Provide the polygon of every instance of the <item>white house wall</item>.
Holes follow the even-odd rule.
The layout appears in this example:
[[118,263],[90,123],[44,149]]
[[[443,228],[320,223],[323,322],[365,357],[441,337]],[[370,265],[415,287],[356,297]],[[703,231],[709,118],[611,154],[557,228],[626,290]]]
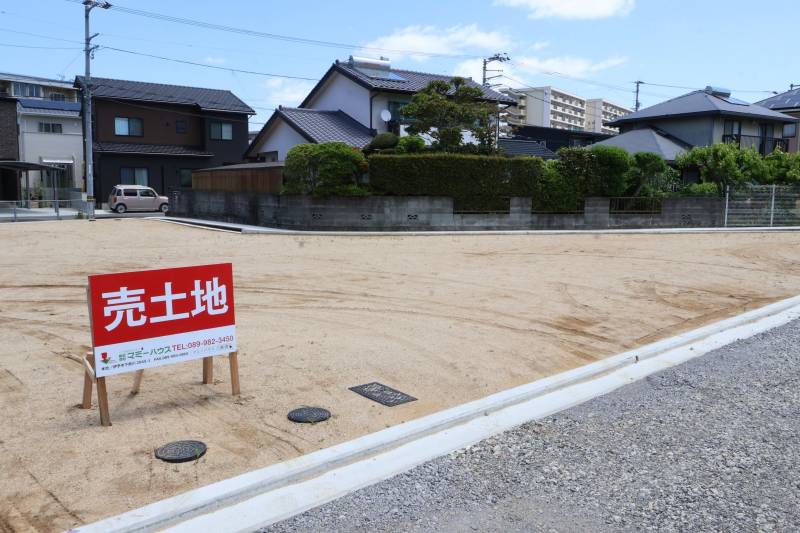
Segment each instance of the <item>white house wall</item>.
[[299,144],[308,144],[308,141],[293,128],[282,119],[278,117],[274,124],[266,134],[257,149],[255,153],[273,152],[277,152],[278,156],[278,161],[284,161],[288,150]]
[[[74,180],[73,187],[82,187],[83,167],[83,136],[81,118],[54,116],[39,116],[26,113],[19,118],[20,132],[19,136],[20,160],[36,163],[48,162],[72,162]],[[39,122],[62,124],[62,133],[39,133]],[[39,185],[39,172],[30,172],[31,186]]]
[[312,101],[304,107],[311,109],[335,111],[340,109],[365,126],[369,127],[369,107],[370,91],[335,71]]

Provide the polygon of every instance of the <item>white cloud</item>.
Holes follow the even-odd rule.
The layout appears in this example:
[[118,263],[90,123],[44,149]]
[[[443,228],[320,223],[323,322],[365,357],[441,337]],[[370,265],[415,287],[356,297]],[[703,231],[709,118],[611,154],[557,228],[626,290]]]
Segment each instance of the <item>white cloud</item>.
[[279,78],[273,78],[265,81],[263,85],[267,91],[262,101],[264,105],[258,104],[262,107],[272,107],[277,108],[279,104],[288,107],[295,107],[300,104],[314,86],[315,82],[300,80],[295,80]]
[[[500,83],[504,85],[518,88],[527,85],[557,85],[558,81],[553,77],[556,73],[575,78],[585,78],[597,73],[625,63],[627,58],[619,56],[614,56],[598,61],[593,61],[587,58],[571,56],[559,56],[546,58],[533,56],[512,56],[513,62],[492,67],[503,70],[503,77],[493,80],[492,83]],[[482,77],[482,61],[478,59],[462,61],[454,69],[453,74],[465,77],[471,77],[480,83]]]
[[[495,52],[502,51],[510,46],[510,40],[503,32],[483,31],[475,24],[463,26],[455,26],[447,28],[439,28],[435,26],[410,26],[396,30],[392,34],[378,38],[364,45],[364,49],[356,55],[374,56],[380,54],[388,55],[393,61],[408,57],[418,61],[427,60],[430,56],[422,54],[404,53],[397,51],[417,51],[438,54],[460,54],[470,52]],[[386,50],[382,53],[374,48]]]
[[542,42],[537,42],[533,44],[530,48],[534,51],[539,51],[549,47],[551,43],[548,41],[540,41]]
[[226,63],[226,58],[219,56],[206,56],[203,61],[208,64],[215,65],[221,65],[225,63]]
[[525,8],[530,11],[529,17],[537,19],[542,18],[589,19],[605,18],[614,16],[627,15],[634,8],[635,0],[495,0],[495,5]]

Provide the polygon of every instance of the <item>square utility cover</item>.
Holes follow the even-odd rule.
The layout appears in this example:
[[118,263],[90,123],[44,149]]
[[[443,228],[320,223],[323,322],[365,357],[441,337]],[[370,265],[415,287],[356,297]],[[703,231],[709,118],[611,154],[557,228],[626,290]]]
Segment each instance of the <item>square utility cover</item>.
[[348,389],[354,392],[379,403],[383,405],[391,407],[417,400],[417,398],[411,396],[387,386],[377,382],[368,383],[368,384],[352,387]]

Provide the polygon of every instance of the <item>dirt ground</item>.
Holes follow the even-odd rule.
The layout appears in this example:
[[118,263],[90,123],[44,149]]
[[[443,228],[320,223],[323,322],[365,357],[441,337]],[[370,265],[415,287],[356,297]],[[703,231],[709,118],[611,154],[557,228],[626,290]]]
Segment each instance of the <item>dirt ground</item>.
[[[800,293],[800,233],[680,234],[667,235],[355,236],[242,235],[179,226],[156,221],[128,220],[45,222],[0,225],[0,470],[0,532],[33,530],[58,531],[119,513],[184,491],[309,452],[586,363]],[[220,262],[234,263],[242,397],[231,397],[225,358],[217,359],[215,385],[202,385],[199,360],[146,371],[140,395],[130,396],[131,374],[108,378],[113,427],[100,427],[97,409],[79,410],[84,369],[77,359],[90,348],[85,291],[87,274]],[[205,440],[210,450],[200,461],[173,466],[154,459],[153,449],[169,441],[189,438]],[[348,387],[377,380],[420,399],[389,409],[348,391]],[[301,405],[323,405],[335,414],[329,422],[310,426],[294,425],[285,418],[288,410]]]

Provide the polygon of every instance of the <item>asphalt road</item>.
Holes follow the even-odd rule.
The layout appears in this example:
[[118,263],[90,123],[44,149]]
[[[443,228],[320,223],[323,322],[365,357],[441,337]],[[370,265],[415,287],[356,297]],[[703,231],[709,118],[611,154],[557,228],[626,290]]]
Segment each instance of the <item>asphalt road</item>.
[[425,464],[406,473],[270,527],[264,531],[754,531],[800,531],[800,321],[739,342],[663,372],[545,420],[534,422]]

